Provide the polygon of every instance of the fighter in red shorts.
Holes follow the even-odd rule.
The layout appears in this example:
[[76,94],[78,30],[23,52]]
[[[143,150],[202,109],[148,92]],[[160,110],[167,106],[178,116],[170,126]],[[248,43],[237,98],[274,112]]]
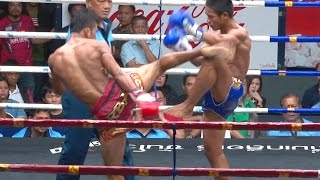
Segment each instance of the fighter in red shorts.
[[[57,93],[61,93],[68,90],[92,109],[96,119],[118,119],[127,120],[131,119],[131,110],[136,107],[136,103],[143,110],[146,104],[157,109],[157,104],[152,96],[145,92],[151,88],[156,79],[164,73],[168,69],[176,66],[201,55],[201,50],[196,50],[167,54],[155,62],[137,68],[135,72],[130,74],[124,73],[113,58],[111,51],[106,43],[95,40],[95,35],[97,30],[96,15],[91,11],[86,9],[77,13],[71,21],[72,31],[70,40],[63,46],[55,51],[49,58],[49,66],[51,70],[51,81]],[[125,132],[129,130],[124,128],[105,128],[101,130],[101,151],[106,165],[121,166],[125,144]],[[115,175],[109,176],[109,180],[120,179],[124,177]],[[178,38],[187,38],[184,36],[175,36]]]

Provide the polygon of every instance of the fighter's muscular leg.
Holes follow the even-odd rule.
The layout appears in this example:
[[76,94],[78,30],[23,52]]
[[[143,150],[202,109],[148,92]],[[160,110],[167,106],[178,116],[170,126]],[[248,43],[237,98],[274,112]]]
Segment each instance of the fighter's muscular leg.
[[232,73],[227,63],[226,64],[226,59],[229,55],[229,51],[223,47],[218,47],[212,46],[203,48],[201,53],[207,56],[207,58],[204,58],[201,63],[201,67],[199,72],[197,76],[196,82],[192,89],[192,90],[186,101],[180,104],[168,109],[163,112],[170,114],[176,117],[180,117],[191,116],[193,108],[199,101],[204,94],[210,89],[213,93],[213,97],[215,102],[219,103],[224,101],[228,94],[230,87],[232,83]]
[[[217,168],[229,168],[229,165],[224,153],[222,149],[222,146],[224,142],[225,131],[223,130],[213,130],[207,129],[205,130],[204,131],[204,146],[205,154],[212,167]],[[204,112],[203,120],[207,122],[215,122],[226,121],[222,117],[213,112],[207,111],[208,112]],[[226,177],[216,177],[215,180],[227,180],[230,178]]]
[[[102,137],[100,137],[101,148],[101,152],[106,166],[122,166],[123,156],[125,149],[125,134],[124,134],[122,135],[121,135],[109,140],[104,140],[104,138]],[[115,175],[109,175],[108,178],[108,180],[124,180],[124,178],[123,176]]]
[[144,65],[140,67],[136,70],[136,73],[138,73],[142,80],[145,90],[148,91],[156,80],[159,77],[167,70],[175,67],[201,55],[201,51],[199,50],[193,50],[189,51],[179,52],[164,54],[159,60],[149,64]]

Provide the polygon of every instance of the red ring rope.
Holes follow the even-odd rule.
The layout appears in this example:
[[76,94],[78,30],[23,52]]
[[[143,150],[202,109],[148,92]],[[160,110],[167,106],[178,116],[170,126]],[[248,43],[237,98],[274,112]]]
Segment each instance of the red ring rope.
[[[133,167],[111,166],[93,166],[57,165],[35,164],[0,164],[0,171],[22,172],[45,173],[57,174],[58,173],[63,174],[67,174],[96,175],[126,175],[149,176],[173,176],[173,169],[169,167]],[[177,176],[226,176],[249,177],[290,177],[313,178],[318,178],[319,174],[319,170],[311,170],[289,169],[227,169],[205,168],[177,168],[176,170]]]
[[230,130],[284,130],[299,131],[303,130],[308,131],[320,131],[320,123],[284,123],[264,122],[260,122],[256,123],[250,122],[245,123],[243,122],[238,123],[236,122],[173,122],[151,121],[135,121],[113,120],[79,120],[57,119],[20,119],[0,118],[0,126],[28,127],[35,126],[40,126],[49,127],[53,126],[72,127],[83,127],[87,128],[98,127],[111,127],[134,128],[147,128],[170,129],[174,128],[179,129],[207,129]]

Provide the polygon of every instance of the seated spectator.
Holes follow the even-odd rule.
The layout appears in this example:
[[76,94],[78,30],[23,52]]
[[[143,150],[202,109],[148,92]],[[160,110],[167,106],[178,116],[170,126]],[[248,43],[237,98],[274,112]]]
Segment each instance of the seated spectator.
[[[232,115],[228,116],[227,121],[230,122],[248,122],[253,121],[253,114],[251,114],[247,112],[234,112]],[[248,75],[245,80],[243,82],[244,94],[239,100],[237,108],[238,107],[250,108],[254,108],[256,107],[254,103],[255,102],[253,102],[245,96],[247,94],[247,90],[248,90],[247,86],[252,84],[247,84],[249,77],[248,79]],[[250,136],[250,131],[246,130],[231,130],[230,133],[232,138],[249,138]],[[255,87],[256,87],[256,85],[252,85]]]
[[[136,128],[126,133],[127,138],[169,138],[173,136],[173,130],[167,129],[159,130],[161,129],[147,128]],[[157,90],[157,94],[153,93],[155,92],[153,91],[149,93],[154,96],[160,103],[160,105],[164,105],[165,103],[165,98],[163,94],[160,90]],[[184,131],[182,130],[177,130],[176,138],[184,138]],[[135,116],[135,120],[142,120],[141,114],[138,112],[136,112]]]
[[[115,28],[112,31],[113,34],[132,34],[132,27],[131,23],[133,18],[135,15],[135,9],[136,9],[134,5],[118,5],[118,14],[117,18],[119,21],[119,25]],[[121,60],[120,54],[122,45],[128,41],[122,40],[115,40],[114,42],[113,40],[112,47],[113,55],[116,61],[120,67],[124,67],[124,66]]]
[[[269,136],[293,136],[291,137],[300,136],[320,136],[320,131],[286,131],[274,130],[270,130],[272,131],[268,131],[267,134]],[[300,99],[298,95],[291,93],[290,93],[283,95],[280,101],[280,106],[283,108],[301,108],[301,106]],[[282,114],[283,120],[282,122],[287,123],[313,123],[313,122],[301,117],[300,114],[301,113],[288,112]]]
[[[3,72],[2,74],[3,76],[7,81],[9,85],[9,99],[15,100],[16,101],[20,103],[24,103],[24,101],[21,94],[19,89],[18,84],[17,84],[20,77],[20,74],[17,72]],[[3,64],[6,66],[18,66],[18,64],[16,60],[14,59],[10,59]]]
[[[27,127],[25,128],[24,128],[12,136],[13,137],[17,138],[32,137],[46,137],[63,138],[63,137],[60,133],[53,130],[52,129],[51,127]],[[41,109],[35,109],[31,111],[30,110],[30,114],[29,118],[32,119],[50,119],[50,112],[49,110]]]
[[[124,66],[127,67],[138,67],[144,64],[147,64],[156,61],[159,57],[161,53],[160,49],[160,45],[157,40],[131,40],[122,45],[121,51],[120,54],[121,60]],[[139,16],[134,16],[132,20],[132,26],[133,34],[147,34],[148,30],[148,25],[146,17],[142,15],[137,15]]]
[[[148,128],[136,128],[126,133],[126,137],[129,138],[170,138],[170,136],[164,131],[160,129]],[[142,117],[140,113],[136,111],[134,117],[135,121],[142,121]]]
[[[190,93],[196,81],[196,77],[197,77],[196,75],[192,75],[188,74],[190,75],[185,75],[183,78],[182,90],[183,90],[185,94],[181,95],[177,97],[173,100],[173,104],[169,104],[172,105],[179,104],[185,101]],[[201,106],[202,105],[202,101],[200,100],[197,104],[197,106]]]
[[[165,106],[166,104],[166,97],[164,95],[163,91],[160,89],[156,89],[158,90],[152,90],[148,93],[152,96],[155,97],[158,102],[159,102],[161,106]],[[185,134],[183,129],[177,129],[176,132],[176,138],[185,138]],[[172,139],[173,137],[173,130],[169,129],[163,129],[163,131],[165,131]],[[161,116],[158,120],[163,119],[165,120],[164,117],[162,117],[162,115],[158,115]],[[154,119],[156,120],[158,119],[156,119]]]
[[261,107],[259,108],[266,107],[266,99],[261,95],[262,87],[262,80],[261,76],[253,75],[251,76],[247,76],[246,78],[247,88],[246,93],[245,95],[247,99],[252,101],[255,105],[255,107]]
[[166,104],[169,105],[174,105],[174,99],[176,99],[178,95],[177,94],[175,90],[174,90],[172,86],[167,83],[168,79],[169,76],[167,74],[163,74],[156,80],[155,84],[156,88],[161,90],[166,98]]
[[[61,104],[61,95],[57,94],[53,89],[50,84],[48,84],[43,87],[41,95],[43,102],[47,104]],[[56,110],[51,110],[50,113],[50,119],[63,119],[63,111],[62,109],[58,109]],[[64,135],[67,128],[61,127],[53,127],[53,130],[57,131],[61,134]]]
[[[0,118],[13,118],[9,113],[5,112],[6,111],[2,108],[0,108]],[[4,137],[4,135],[2,133],[6,132],[4,131],[8,129],[2,129],[6,127],[2,127],[0,128],[1,134],[0,132],[0,137]],[[12,137],[10,136],[5,136],[8,137]]]
[[[9,95],[9,84],[7,80],[4,77],[0,76],[0,103],[20,103],[16,101],[11,99],[8,99]],[[13,108],[5,108],[5,112],[9,113],[10,114],[15,118],[25,118],[27,117],[26,114],[23,109]]]
[[[302,99],[302,103],[301,103],[303,108],[310,108],[316,104],[320,102],[320,90],[319,92],[320,84],[320,76],[317,76],[317,83],[313,86],[309,88],[305,91]],[[320,63],[318,63],[315,67],[316,72],[317,71],[320,71]]]
[[[20,103],[16,101],[11,99],[8,99],[9,95],[9,87],[8,83],[4,77],[0,76],[0,103]],[[27,116],[24,110],[23,109],[13,108],[5,108],[4,110],[9,117],[18,118],[26,118]],[[21,128],[9,126],[1,126],[0,128],[0,132],[6,137],[10,137],[14,134],[21,129]]]

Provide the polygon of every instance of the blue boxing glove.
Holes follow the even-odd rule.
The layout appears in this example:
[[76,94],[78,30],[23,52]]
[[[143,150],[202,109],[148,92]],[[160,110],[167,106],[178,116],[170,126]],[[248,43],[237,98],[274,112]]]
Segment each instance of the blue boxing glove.
[[175,51],[184,51],[191,50],[192,48],[192,47],[189,43],[186,37],[186,32],[182,29],[176,27],[171,29],[170,29],[166,35],[163,41],[164,44],[167,48],[172,49]]
[[198,25],[187,11],[183,10],[180,10],[175,12],[170,16],[169,20],[169,24],[173,24],[175,26],[182,28],[191,35],[193,35],[196,41],[200,41],[202,40],[203,32],[200,28],[199,30],[199,25]]

